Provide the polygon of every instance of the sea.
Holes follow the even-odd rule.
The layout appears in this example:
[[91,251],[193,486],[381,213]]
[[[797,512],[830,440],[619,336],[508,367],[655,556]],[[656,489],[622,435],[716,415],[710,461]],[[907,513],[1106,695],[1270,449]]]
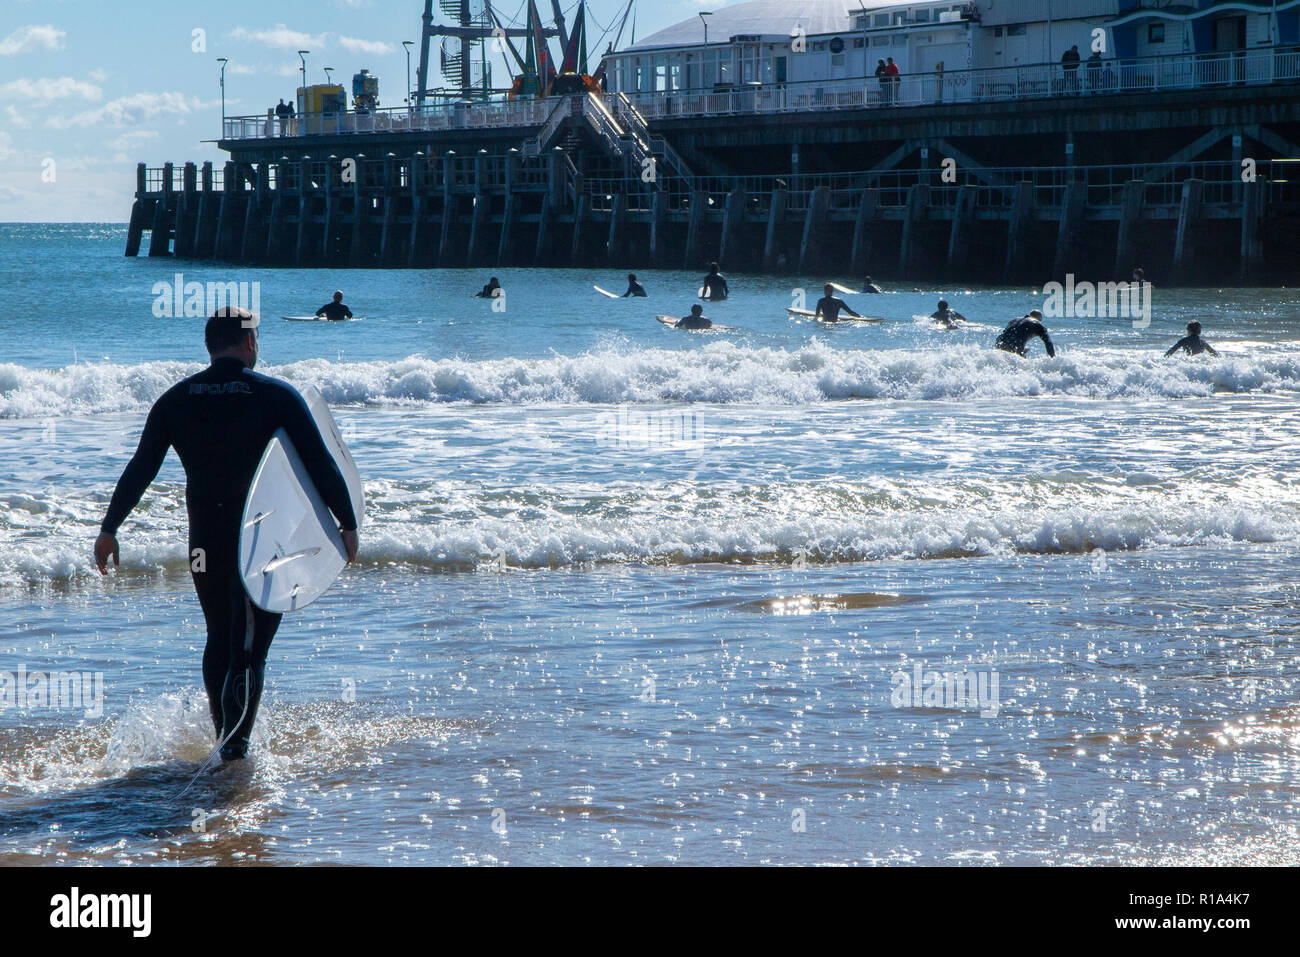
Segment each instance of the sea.
[[[1045,303],[1044,288],[886,285],[882,295],[845,295],[857,311],[886,321],[832,326],[790,319],[785,307],[814,304],[826,280],[860,291],[863,277],[730,275],[732,297],[705,310],[728,330],[688,334],[655,321],[689,312],[704,271],[637,271],[650,297],[620,300],[626,269],[312,270],[250,268],[123,256],[125,226],[0,224],[0,864],[733,865],[1300,864],[1300,712],[1297,661],[1300,537],[1300,290],[1154,287],[1149,322],[1128,316],[1048,317],[1056,358],[1033,342],[1025,359],[992,348],[1003,325]],[[173,454],[120,534],[121,567],[101,578],[91,556],[98,525],[154,399],[205,364],[202,312],[168,300],[190,284],[251,291],[261,317],[259,370],[324,394],[350,445],[368,497],[359,559],[317,603],[286,618],[269,654],[266,694],[248,761],[203,768],[215,744],[199,672],[205,631],[187,569],[184,474]],[[338,288],[362,322],[300,324]],[[1164,357],[1194,319],[1219,356]],[[925,319],[942,297],[971,321],[951,332]],[[472,297],[495,274],[506,292],[499,302]]]

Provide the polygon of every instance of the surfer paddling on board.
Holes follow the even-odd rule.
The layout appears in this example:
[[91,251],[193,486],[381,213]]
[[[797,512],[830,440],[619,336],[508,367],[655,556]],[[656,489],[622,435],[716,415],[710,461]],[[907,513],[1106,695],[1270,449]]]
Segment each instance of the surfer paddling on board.
[[929,317],[943,325],[948,329],[952,329],[957,328],[959,323],[966,321],[966,318],[961,314],[951,309],[949,303],[945,300],[939,301],[937,311]]
[[704,278],[702,293],[700,298],[711,301],[721,301],[729,298],[729,289],[726,279],[721,275],[719,263],[713,262],[710,267],[710,273]]
[[489,282],[475,297],[484,299],[491,298],[498,298],[505,294],[496,276],[491,278]]
[[333,293],[332,301],[316,311],[315,316],[333,321],[341,321],[354,318],[351,309],[342,303],[343,297],[342,291],[337,291]]
[[1191,356],[1207,353],[1212,356],[1218,357],[1218,353],[1201,336],[1202,327],[1199,321],[1191,321],[1187,327],[1188,335],[1182,339],[1166,352],[1166,357],[1172,357],[1181,350]]
[[339,524],[349,563],[357,556],[357,520],[345,480],[327,448],[301,395],[286,383],[252,371],[258,359],[257,317],[246,309],[220,309],[206,324],[205,338],[212,365],[168,390],[151,409],[137,450],[120,478],[94,547],[96,566],[106,576],[109,557],[119,565],[118,530],[156,476],[170,447],[175,449],[185,471],[191,575],[207,625],[207,642],[203,658],[203,678],[224,761],[244,758],[262,690],[265,659],[282,617],[259,609],[251,603],[239,572],[239,542],[245,499],[270,438],[282,427],[289,435],[313,483]]
[[647,298],[647,293],[643,286],[639,283],[635,274],[629,274],[627,278],[628,280],[628,289],[623,298],[633,297],[640,298]]
[[835,287],[827,283],[824,287],[824,297],[818,301],[815,311],[815,318],[828,322],[838,322],[841,311],[853,318],[862,318],[862,316],[854,311],[841,299],[834,296]]
[[703,307],[697,304],[691,307],[690,315],[682,318],[675,324],[674,328],[686,330],[703,330],[710,329],[714,326],[711,321],[703,315]]
[[1043,341],[1048,357],[1055,357],[1055,350],[1047,330],[1042,323],[1042,313],[1038,310],[1033,310],[1026,316],[1013,320],[999,336],[995,344],[998,349],[1026,357],[1026,347],[1030,339],[1037,337]]

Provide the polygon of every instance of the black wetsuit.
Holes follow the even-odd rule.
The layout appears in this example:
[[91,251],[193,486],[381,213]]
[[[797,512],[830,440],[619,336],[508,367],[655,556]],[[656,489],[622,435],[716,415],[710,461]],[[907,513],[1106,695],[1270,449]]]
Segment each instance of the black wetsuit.
[[701,298],[713,301],[720,301],[729,298],[729,287],[724,277],[718,273],[713,273],[706,277],[703,284],[704,294]]
[[[113,536],[160,470],[169,448],[175,448],[186,473],[191,573],[207,625],[207,642],[203,659],[203,673],[213,721],[220,739],[235,732],[230,744],[241,757],[256,716],[266,655],[282,616],[257,609],[248,599],[238,568],[238,544],[243,507],[253,476],[271,437],[280,427],[286,430],[321,495],[343,528],[353,530],[358,526],[345,481],[322,440],[304,400],[291,386],[247,369],[239,359],[226,357],[167,391],[151,409],[137,451],[119,481],[100,531]],[[234,726],[244,711],[245,669],[252,673],[247,713],[237,732]]]
[[1206,352],[1214,357],[1219,355],[1205,340],[1198,335],[1194,336],[1190,335],[1182,339],[1166,352],[1166,357],[1170,357],[1181,350],[1190,355],[1198,355]]
[[332,321],[340,321],[353,318],[351,310],[345,305],[340,302],[333,302],[333,301],[318,309],[315,315],[318,317],[323,317]]
[[947,309],[932,314],[931,318],[945,325],[949,328],[955,327],[958,323],[966,321],[964,316],[952,309]]
[[873,283],[866,283],[862,293],[869,294],[881,294],[882,292],[879,286]]
[[854,318],[861,318],[842,300],[831,296],[827,296],[818,301],[814,314],[819,318],[829,322],[839,321],[839,312],[844,311]]
[[687,330],[702,330],[712,328],[712,323],[708,318],[701,316],[692,316],[683,317],[676,323],[675,328]]
[[500,296],[504,293],[502,287],[498,285],[494,286],[490,284],[485,286],[481,292],[476,294],[476,298],[495,298]]
[[629,283],[628,291],[624,294],[623,298],[631,297],[646,298],[647,294],[643,286],[638,282]]
[[1054,357],[1055,350],[1044,324],[1027,317],[1013,320],[1000,335],[996,342],[996,347],[1004,351],[1012,352],[1021,356],[1026,356],[1026,346],[1030,339],[1037,337],[1042,339],[1049,357]]

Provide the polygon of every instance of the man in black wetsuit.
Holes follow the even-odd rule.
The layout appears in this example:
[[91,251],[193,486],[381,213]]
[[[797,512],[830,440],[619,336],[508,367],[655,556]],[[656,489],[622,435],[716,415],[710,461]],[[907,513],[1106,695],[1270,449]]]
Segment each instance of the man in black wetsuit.
[[343,476],[326,448],[302,396],[286,383],[252,372],[258,356],[256,317],[243,308],[219,310],[207,323],[205,337],[212,365],[168,390],[151,409],[137,451],[119,481],[94,549],[97,568],[106,575],[109,556],[119,564],[118,530],[159,471],[169,448],[175,449],[186,472],[191,573],[207,626],[207,642],[203,658],[204,681],[223,760],[244,758],[261,694],[266,656],[282,617],[256,608],[248,598],[238,568],[238,544],[244,504],[256,469],[274,432],[284,427],[321,495],[337,519],[350,561],[357,555],[357,520]]
[[868,276],[864,280],[864,284],[863,293],[868,294],[881,294],[882,292],[879,286],[874,283],[872,277]]
[[725,278],[721,275],[718,262],[713,262],[710,267],[710,271],[703,284],[703,294],[701,298],[711,301],[720,301],[729,298],[729,288]]
[[958,324],[966,321],[966,317],[952,309],[946,300],[939,301],[937,311],[931,315],[931,318],[942,324],[948,329],[952,329],[957,328]]
[[496,298],[503,295],[504,291],[500,285],[497,277],[492,277],[489,282],[474,298]]
[[690,315],[681,319],[675,324],[674,328],[686,330],[703,330],[712,328],[712,322],[707,318],[703,316],[703,307],[697,304],[692,306]]
[[342,301],[344,294],[340,291],[336,291],[333,295],[331,302],[318,309],[315,314],[318,318],[322,317],[332,321],[341,321],[354,318],[352,312]]
[[1192,321],[1187,326],[1188,335],[1182,339],[1166,352],[1166,357],[1171,357],[1181,350],[1189,355],[1198,355],[1204,353],[1217,357],[1219,355],[1201,336],[1202,327],[1200,322]]
[[628,289],[623,298],[633,297],[642,298],[648,297],[643,286],[639,283],[635,274],[629,274],[627,278],[629,284]]
[[853,318],[862,318],[860,314],[851,309],[844,301],[834,296],[834,286],[827,283],[824,287],[824,296],[817,304],[815,311],[816,318],[829,322],[839,322],[839,313],[844,312]]
[[1029,340],[1035,337],[1041,338],[1045,346],[1048,357],[1054,357],[1055,350],[1045,327],[1042,323],[1042,313],[1038,310],[1032,310],[1027,316],[1013,320],[1000,335],[995,344],[998,349],[1022,356],[1026,356],[1026,347]]

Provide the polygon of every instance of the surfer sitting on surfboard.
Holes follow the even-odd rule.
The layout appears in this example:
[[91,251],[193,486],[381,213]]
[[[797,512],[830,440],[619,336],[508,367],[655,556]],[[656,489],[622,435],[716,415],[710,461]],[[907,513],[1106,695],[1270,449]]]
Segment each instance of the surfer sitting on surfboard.
[[639,283],[635,274],[628,274],[628,279],[629,287],[623,298],[633,297],[642,298],[648,297],[643,286]]
[[492,277],[489,282],[480,292],[476,294],[475,298],[496,298],[504,295],[504,291],[498,281],[497,277]]
[[881,294],[882,290],[873,281],[872,277],[868,276],[864,278],[864,286],[862,292],[866,294]]
[[257,609],[248,598],[238,567],[240,524],[250,485],[270,439],[281,427],[288,433],[313,483],[339,524],[349,562],[355,558],[358,546],[356,517],[346,483],[298,392],[284,382],[253,372],[258,356],[257,316],[246,310],[233,307],[217,311],[206,325],[205,338],[212,365],[168,390],[151,409],[137,450],[121,476],[94,547],[95,566],[106,576],[108,558],[119,564],[117,532],[157,474],[170,447],[175,449],[185,470],[191,575],[207,625],[207,642],[203,658],[203,675],[212,719],[226,761],[245,757],[262,689],[265,658],[282,616]]
[[315,314],[317,318],[323,318],[333,321],[341,321],[354,318],[351,310],[343,302],[343,291],[335,291],[331,302],[318,309]]
[[828,322],[838,322],[841,311],[853,318],[864,318],[854,311],[842,300],[834,296],[835,287],[828,283],[824,287],[824,296],[817,304],[815,311],[815,318]]
[[966,318],[961,314],[950,308],[949,303],[945,300],[939,301],[937,311],[932,314],[930,318],[942,324],[949,329],[957,328],[958,323],[966,321]]
[[686,330],[701,330],[710,329],[714,326],[711,321],[703,315],[703,307],[697,304],[691,307],[690,315],[682,318],[675,324],[674,328]]
[[729,298],[729,288],[725,278],[721,275],[719,263],[713,262],[710,267],[710,271],[704,280],[700,298],[711,301],[720,301]]

